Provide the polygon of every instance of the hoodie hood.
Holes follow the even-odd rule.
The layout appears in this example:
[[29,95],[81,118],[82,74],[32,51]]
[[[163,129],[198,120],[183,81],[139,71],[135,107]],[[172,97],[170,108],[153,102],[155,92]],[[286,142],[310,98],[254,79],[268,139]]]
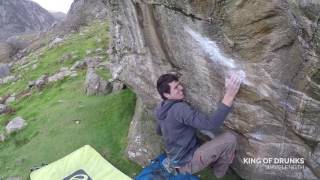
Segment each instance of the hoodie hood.
[[181,102],[184,100],[173,100],[169,99],[171,100],[165,100],[163,101],[157,106],[155,110],[155,114],[159,121],[160,120],[166,119],[167,115],[167,114],[169,110],[175,103]]

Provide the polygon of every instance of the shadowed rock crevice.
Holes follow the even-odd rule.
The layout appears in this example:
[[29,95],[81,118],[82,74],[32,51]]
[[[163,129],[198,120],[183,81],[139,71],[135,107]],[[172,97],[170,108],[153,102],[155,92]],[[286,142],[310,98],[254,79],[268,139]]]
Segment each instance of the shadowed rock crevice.
[[180,13],[185,16],[187,17],[191,17],[189,18],[199,20],[205,21],[209,21],[209,20],[201,18],[202,17],[197,17],[196,15],[189,13],[188,13],[184,11],[183,10],[183,9],[177,7],[165,5],[163,4],[151,4],[154,6],[164,6],[164,7],[176,12]]

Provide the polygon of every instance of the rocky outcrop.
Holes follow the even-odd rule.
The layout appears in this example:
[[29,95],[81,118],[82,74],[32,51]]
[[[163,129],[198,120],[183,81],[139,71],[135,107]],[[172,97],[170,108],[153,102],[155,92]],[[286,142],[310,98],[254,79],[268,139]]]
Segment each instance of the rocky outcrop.
[[81,69],[85,69],[86,67],[86,62],[83,60],[79,61],[77,61],[71,66],[70,70],[75,71],[73,70]]
[[73,30],[78,31],[80,27],[80,26],[85,25],[92,21],[93,20],[98,19],[102,19],[106,18],[107,14],[107,10],[105,5],[102,0],[74,0],[69,10],[66,18],[62,25],[66,30]]
[[11,1],[4,0],[0,0],[0,41],[4,40],[11,36],[23,33],[38,31],[44,30],[49,28],[55,21],[54,17],[48,12],[37,4],[32,1],[28,0],[9,0]]
[[9,37],[6,41],[6,42],[10,47],[10,58],[14,60],[13,56],[16,55],[17,59],[19,59],[26,55],[30,49],[27,48],[27,47],[41,38],[40,33],[29,33],[27,34],[17,35]]
[[55,82],[63,79],[69,76],[72,77],[73,77],[77,76],[77,72],[75,71],[73,71],[65,67],[62,67],[57,73],[47,78],[47,81],[50,82]]
[[46,74],[42,75],[37,79],[32,81],[29,81],[28,84],[27,91],[25,92],[21,92],[20,96],[24,96],[29,94],[29,90],[34,87],[39,90],[42,90],[47,84],[62,80],[68,77],[74,77],[78,76],[77,71],[69,69],[66,67],[62,67],[61,69],[54,74],[50,76]]
[[[105,0],[108,6],[108,12],[110,20],[112,43],[110,49],[110,55],[113,77],[124,82],[135,91],[147,109],[151,110],[160,100],[154,84],[161,73],[174,72],[181,76],[181,80],[185,88],[186,99],[195,106],[206,112],[212,112],[223,95],[225,77],[232,71],[243,75],[244,81],[234,105],[234,111],[228,117],[225,126],[232,129],[239,134],[239,145],[235,162],[232,166],[239,175],[246,179],[320,179],[320,123],[319,119],[320,105],[320,64],[319,60],[320,48],[320,25],[319,20],[320,2],[312,0],[298,1],[268,1],[258,0],[250,1],[242,0],[220,1],[216,0],[208,1],[124,0]],[[303,158],[305,168],[295,169],[269,169],[266,165],[256,164],[249,165],[244,162],[244,158],[265,158],[286,158],[290,157]]]
[[29,81],[28,86],[30,88],[34,87],[34,86],[38,89],[40,90],[44,88],[44,87],[48,82],[48,77],[47,75],[44,75],[40,76],[37,80],[33,81]]

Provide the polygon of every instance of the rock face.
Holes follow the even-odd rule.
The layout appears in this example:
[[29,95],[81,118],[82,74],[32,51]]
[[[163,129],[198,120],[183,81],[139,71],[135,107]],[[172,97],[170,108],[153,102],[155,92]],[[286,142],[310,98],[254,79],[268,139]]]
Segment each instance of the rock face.
[[54,17],[48,12],[37,4],[32,1],[28,0],[9,0],[11,1],[4,0],[0,0],[0,41],[5,39],[13,35],[29,32],[36,31],[44,30],[50,27],[55,21]]
[[161,139],[158,135],[154,134],[155,128],[154,123],[150,119],[154,119],[152,111],[148,111],[144,106],[141,101],[141,99],[137,99],[134,117],[131,123],[128,137],[127,156],[132,160],[143,166],[148,165],[153,158],[160,153],[162,143]]
[[[246,179],[320,179],[320,173],[320,64],[319,60],[320,50],[320,23],[319,19],[320,1],[313,0],[297,1],[271,1],[255,0],[251,1],[239,0],[221,1],[215,0],[205,1],[129,0],[105,0],[108,6],[108,13],[110,17],[111,35],[113,41],[110,48],[113,78],[117,78],[131,87],[142,101],[146,108],[151,110],[160,100],[155,87],[155,83],[160,74],[171,72],[177,72],[184,86],[187,100],[205,112],[213,111],[217,102],[221,100],[224,93],[224,79],[231,72],[237,72],[243,76],[244,82],[234,104],[234,110],[224,124],[239,134],[239,145],[235,162],[232,166],[239,175]],[[291,157],[304,158],[304,167],[298,170],[270,169],[262,164],[245,164],[243,158],[265,158],[286,158]]]
[[67,30],[72,29],[70,30],[75,30],[77,31],[79,27],[86,24],[95,19],[102,19],[106,18],[107,14],[106,7],[102,0],[75,0],[72,4],[65,20],[63,23],[63,25]]

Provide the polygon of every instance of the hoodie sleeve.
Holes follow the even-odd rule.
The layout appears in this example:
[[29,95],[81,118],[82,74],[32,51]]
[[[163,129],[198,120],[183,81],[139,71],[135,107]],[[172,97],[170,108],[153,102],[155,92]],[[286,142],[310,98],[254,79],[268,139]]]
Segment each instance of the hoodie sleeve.
[[176,119],[182,123],[193,127],[199,129],[211,130],[218,129],[223,123],[223,122],[232,108],[227,106],[220,102],[218,106],[217,110],[208,116],[207,114],[203,113],[198,110],[193,108],[188,104],[186,102],[176,103],[174,110],[175,116],[176,114]]
[[156,118],[156,133],[161,136],[162,136],[161,126],[160,125],[158,121],[156,113],[156,108],[153,113],[154,113],[154,117]]

